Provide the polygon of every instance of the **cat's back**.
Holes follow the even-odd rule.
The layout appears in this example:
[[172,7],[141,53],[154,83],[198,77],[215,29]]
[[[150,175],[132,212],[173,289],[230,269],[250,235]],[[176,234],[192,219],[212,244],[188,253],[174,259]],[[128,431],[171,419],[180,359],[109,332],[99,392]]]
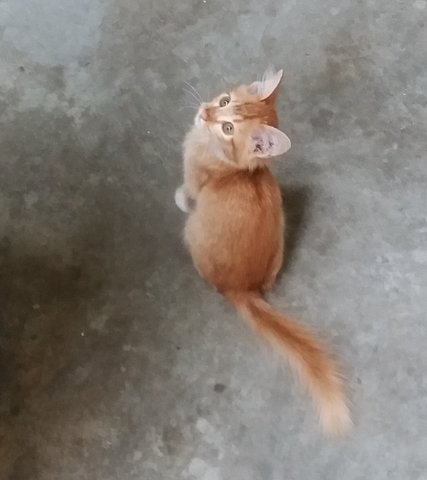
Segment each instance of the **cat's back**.
[[231,214],[242,214],[246,211],[250,212],[252,216],[257,212],[262,213],[270,213],[277,209],[281,210],[281,196],[279,186],[268,168],[264,167],[252,171],[244,170],[232,170],[226,173],[212,177],[206,184],[201,193],[200,198],[201,204],[207,207],[214,209],[218,208]]
[[246,278],[260,282],[264,279],[269,265],[281,243],[283,232],[283,220],[280,190],[277,183],[267,167],[250,172],[236,171],[211,179],[203,186],[196,200],[196,208],[189,217],[186,225],[185,238],[191,252],[194,262],[202,276],[219,288],[225,285],[242,285]]

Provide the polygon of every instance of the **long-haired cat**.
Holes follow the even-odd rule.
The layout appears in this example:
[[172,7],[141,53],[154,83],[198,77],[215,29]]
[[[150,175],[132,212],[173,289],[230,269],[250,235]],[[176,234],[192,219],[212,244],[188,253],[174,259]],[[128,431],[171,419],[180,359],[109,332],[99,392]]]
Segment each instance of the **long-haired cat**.
[[278,120],[275,106],[278,88],[282,75],[280,71],[266,73],[261,81],[240,86],[201,105],[191,129],[185,139],[183,150],[184,158],[184,184],[176,191],[175,202],[181,210],[189,212],[189,200],[195,201],[185,225],[185,241],[190,251],[194,264],[200,275],[226,297],[256,330],[283,353],[308,389],[318,409],[321,423],[326,431],[340,433],[350,426],[351,422],[342,380],[339,371],[327,353],[309,331],[275,310],[262,297],[272,286],[282,264],[284,220],[280,190],[268,167],[270,159],[288,151],[291,145],[289,138],[277,128]]

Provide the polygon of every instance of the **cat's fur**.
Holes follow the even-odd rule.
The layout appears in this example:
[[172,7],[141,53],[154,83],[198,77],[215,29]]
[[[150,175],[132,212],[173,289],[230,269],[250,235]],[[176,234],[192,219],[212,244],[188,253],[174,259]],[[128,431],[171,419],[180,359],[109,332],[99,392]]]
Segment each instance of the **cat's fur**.
[[[340,433],[352,424],[341,377],[333,361],[308,330],[273,309],[263,298],[263,294],[272,287],[282,263],[284,221],[279,187],[268,168],[270,158],[286,152],[291,146],[287,136],[276,128],[278,122],[275,106],[277,91],[282,75],[280,71],[266,73],[261,81],[238,87],[201,105],[194,124],[184,141],[184,185],[177,190],[175,197],[177,205],[186,212],[189,208],[188,199],[193,199],[195,205],[188,217],[185,228],[185,240],[199,274],[224,295],[252,326],[283,353],[310,392],[319,411],[321,423],[326,431]],[[223,122],[232,122],[234,132],[223,133]],[[228,100],[228,105],[219,106]]]

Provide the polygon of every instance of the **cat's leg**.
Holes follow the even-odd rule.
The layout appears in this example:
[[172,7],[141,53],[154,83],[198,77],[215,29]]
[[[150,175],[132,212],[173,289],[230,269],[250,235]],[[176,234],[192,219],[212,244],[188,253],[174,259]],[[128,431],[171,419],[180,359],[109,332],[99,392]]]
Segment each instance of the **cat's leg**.
[[184,183],[175,191],[175,203],[184,213],[189,213],[193,208],[202,185],[206,182],[207,174],[201,171],[192,164],[189,157],[184,157]]
[[187,214],[190,210],[190,201],[188,196],[184,185],[181,185],[175,192],[175,202],[179,209]]
[[192,172],[184,171],[184,183],[176,190],[175,195],[175,202],[179,209],[188,214],[194,207],[195,202],[201,187],[204,176],[196,175]]

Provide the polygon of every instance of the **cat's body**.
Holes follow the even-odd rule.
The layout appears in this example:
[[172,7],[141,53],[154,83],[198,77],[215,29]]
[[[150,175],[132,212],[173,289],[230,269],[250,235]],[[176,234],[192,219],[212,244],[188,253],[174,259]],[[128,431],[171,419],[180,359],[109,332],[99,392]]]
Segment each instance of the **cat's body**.
[[202,276],[224,294],[229,291],[250,290],[266,290],[271,286],[281,264],[282,256],[283,223],[281,207],[280,190],[267,167],[252,172],[240,171],[230,171],[206,173],[208,179],[196,199],[197,206],[188,219],[185,229],[185,238],[197,269]]
[[319,409],[321,422],[327,431],[341,432],[351,423],[341,380],[335,365],[307,330],[273,310],[263,299],[263,293],[271,288],[282,264],[284,224],[280,188],[267,166],[270,158],[285,152],[290,148],[289,138],[277,129],[277,117],[274,106],[277,89],[282,73],[266,75],[263,81],[240,87],[208,104],[203,104],[184,143],[184,184],[176,193],[176,204],[183,210],[188,210],[188,197],[194,201],[195,205],[188,217],[185,228],[185,241],[191,253],[195,267],[203,278],[223,294],[259,332],[284,353],[309,389]]

